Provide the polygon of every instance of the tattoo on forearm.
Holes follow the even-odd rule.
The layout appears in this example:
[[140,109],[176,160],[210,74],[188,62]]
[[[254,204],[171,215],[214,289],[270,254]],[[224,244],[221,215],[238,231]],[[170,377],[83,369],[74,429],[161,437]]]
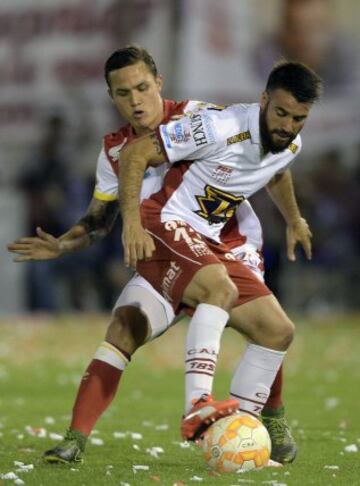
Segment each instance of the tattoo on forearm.
[[161,155],[162,153],[162,148],[159,140],[156,134],[151,134],[150,137],[153,144],[155,148],[158,155]]
[[118,201],[103,202],[101,201],[93,200],[90,205],[87,214],[77,222],[85,228],[91,241],[104,237],[112,228],[119,210]]

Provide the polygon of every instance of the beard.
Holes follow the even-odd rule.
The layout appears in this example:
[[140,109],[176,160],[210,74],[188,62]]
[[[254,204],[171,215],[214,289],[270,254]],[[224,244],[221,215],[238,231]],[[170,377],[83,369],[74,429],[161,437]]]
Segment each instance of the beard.
[[[268,102],[264,108],[260,110],[259,123],[261,144],[265,154],[269,152],[276,154],[281,152],[287,148],[291,142],[295,139],[297,134],[289,133],[283,131],[279,129],[270,131],[268,125],[266,118],[269,102]],[[275,141],[273,138],[273,134],[284,135],[288,135],[288,138],[281,141]]]

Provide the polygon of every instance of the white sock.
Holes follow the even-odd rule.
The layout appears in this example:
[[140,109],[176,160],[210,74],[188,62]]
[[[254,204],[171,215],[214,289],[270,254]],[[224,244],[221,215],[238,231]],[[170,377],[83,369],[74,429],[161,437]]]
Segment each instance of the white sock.
[[104,362],[122,371],[124,370],[129,361],[129,360],[121,351],[111,344],[104,340],[99,346],[96,351],[93,359],[96,359]]
[[278,351],[266,348],[253,344],[248,344],[245,352],[236,369],[232,379],[230,391],[231,397],[238,399],[240,404],[240,410],[244,411],[256,416],[260,414],[266,403],[270,393],[271,386],[280,367],[285,356],[286,352]]
[[220,345],[221,336],[229,317],[228,313],[220,307],[208,304],[199,304],[190,322],[186,339],[185,362],[185,414],[192,408],[192,400],[199,398],[202,394],[211,394],[213,381]]

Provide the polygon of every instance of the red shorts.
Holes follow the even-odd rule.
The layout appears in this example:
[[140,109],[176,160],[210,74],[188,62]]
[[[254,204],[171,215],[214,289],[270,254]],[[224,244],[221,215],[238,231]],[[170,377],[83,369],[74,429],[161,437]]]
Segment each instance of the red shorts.
[[162,223],[158,212],[148,211],[143,209],[142,214],[144,226],[153,238],[156,248],[150,260],[137,262],[137,272],[143,277],[173,306],[175,312],[177,312],[185,290],[197,271],[207,265],[214,264],[223,264],[232,280],[239,290],[239,296],[235,306],[241,305],[262,296],[270,295],[271,291],[242,262],[237,260],[225,244],[219,244],[199,234],[189,225],[182,221],[169,221]]

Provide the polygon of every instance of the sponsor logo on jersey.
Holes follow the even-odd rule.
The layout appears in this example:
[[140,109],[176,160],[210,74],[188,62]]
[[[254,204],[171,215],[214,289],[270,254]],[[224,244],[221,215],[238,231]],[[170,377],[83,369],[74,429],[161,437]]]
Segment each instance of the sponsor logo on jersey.
[[220,182],[225,184],[229,179],[233,171],[233,169],[229,167],[218,165],[213,171],[211,175],[212,177],[213,178]]
[[294,154],[296,153],[298,149],[298,145],[292,142],[292,144],[291,142],[287,148]]
[[245,198],[242,196],[234,196],[234,195],[220,190],[209,185],[206,185],[204,191],[206,196],[195,196],[201,209],[193,211],[201,217],[207,220],[209,224],[226,223],[235,213],[237,208]]
[[250,131],[245,131],[247,132],[242,132],[233,136],[228,138],[227,141],[227,145],[229,145],[245,141],[251,139],[251,136]]
[[189,115],[190,119],[190,125],[193,139],[197,147],[209,144],[210,143],[214,143],[215,140],[213,131],[212,122],[210,118],[205,112]]
[[169,139],[175,144],[179,143],[186,142],[190,139],[191,135],[190,131],[186,129],[188,128],[187,127],[180,123],[176,123],[173,128],[173,131],[169,132]]
[[172,289],[176,281],[179,277],[181,275],[182,271],[180,267],[175,261],[171,261],[169,267],[164,276],[161,285],[162,292],[164,297],[170,302],[173,300],[171,296]]
[[120,144],[110,148],[108,151],[108,154],[112,161],[115,162],[119,161],[120,157],[120,151],[127,141],[127,139],[123,139],[125,140]]
[[182,221],[175,221],[174,220],[165,222],[164,227],[167,231],[173,231],[174,242],[184,241],[195,256],[197,257],[211,254],[210,250],[199,234],[192,228],[186,223]]

